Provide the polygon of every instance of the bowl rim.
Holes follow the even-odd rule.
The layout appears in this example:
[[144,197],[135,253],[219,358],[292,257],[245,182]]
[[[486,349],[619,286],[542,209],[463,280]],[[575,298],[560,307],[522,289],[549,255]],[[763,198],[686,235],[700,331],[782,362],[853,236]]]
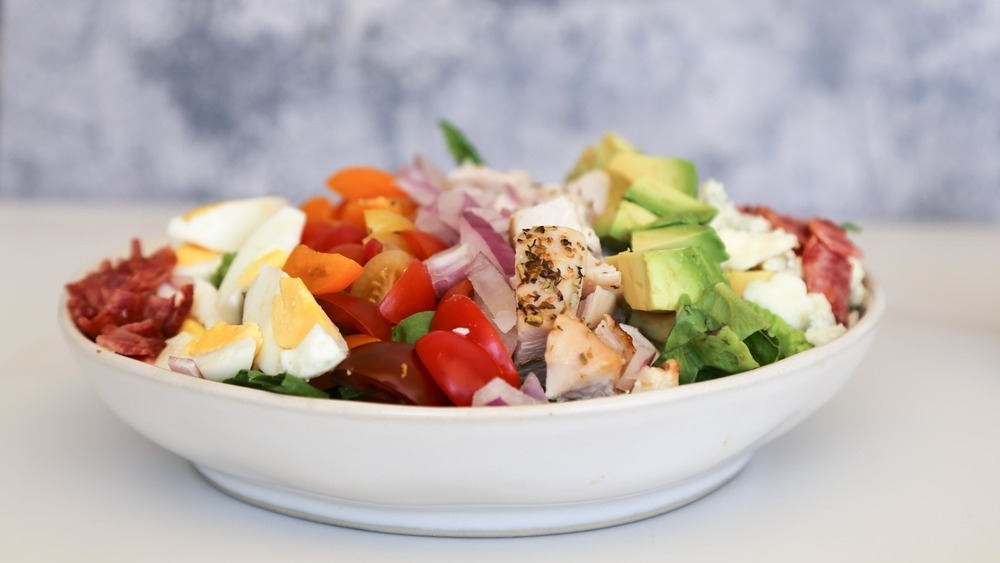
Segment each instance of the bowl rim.
[[[887,307],[883,290],[868,271],[864,280],[868,290],[863,315],[846,333],[828,343],[799,353],[791,357],[745,372],[657,391],[592,398],[583,400],[532,405],[507,406],[502,408],[418,406],[289,396],[202,379],[164,369],[105,349],[83,335],[72,319],[67,306],[68,293],[63,286],[58,305],[58,322],[67,342],[82,355],[89,356],[113,369],[130,373],[154,383],[227,400],[253,404],[258,406],[320,415],[424,420],[429,419],[457,419],[465,421],[520,420],[587,415],[596,412],[634,411],[646,407],[657,407],[695,399],[708,395],[738,392],[749,387],[790,376],[802,368],[837,354],[850,347],[874,330],[884,316]],[[85,273],[78,273],[74,279],[81,279]]]

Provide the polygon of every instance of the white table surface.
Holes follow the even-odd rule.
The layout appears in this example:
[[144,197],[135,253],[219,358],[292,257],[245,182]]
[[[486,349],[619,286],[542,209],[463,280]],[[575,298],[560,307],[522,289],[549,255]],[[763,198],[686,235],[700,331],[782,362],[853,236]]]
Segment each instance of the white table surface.
[[843,391],[806,422],[762,449],[734,481],[694,504],[651,519],[609,529],[548,537],[505,539],[450,539],[409,537],[358,531],[294,519],[249,506],[217,492],[181,459],[143,439],[105,409],[68,354],[55,323],[57,297],[63,284],[81,267],[126,244],[131,236],[158,236],[178,206],[125,207],[0,201],[0,367],[0,561],[410,561],[975,561],[1000,559],[1000,228],[947,225],[872,225],[859,238],[871,271],[882,281],[889,298],[889,310],[871,352]]

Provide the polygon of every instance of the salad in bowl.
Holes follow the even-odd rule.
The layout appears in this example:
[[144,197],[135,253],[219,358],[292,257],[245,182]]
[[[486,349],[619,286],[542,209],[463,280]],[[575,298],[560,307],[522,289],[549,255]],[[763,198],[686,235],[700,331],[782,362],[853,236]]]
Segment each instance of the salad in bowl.
[[394,173],[366,167],[343,168],[326,181],[333,197],[318,195],[297,206],[278,196],[231,200],[200,207],[169,221],[166,231],[171,243],[146,255],[137,240],[129,257],[111,262],[67,286],[69,313],[80,331],[105,349],[188,376],[277,393],[317,398],[431,406],[512,406],[657,392],[753,370],[836,340],[859,320],[866,299],[865,272],[846,228],[821,218],[798,219],[761,206],[736,206],[718,181],[699,182],[695,166],[687,160],[647,155],[613,132],[585,150],[564,182],[543,185],[524,172],[489,169],[458,129],[442,124],[458,166],[446,174],[421,157]]
[[125,258],[104,261],[65,289],[59,319],[72,351],[110,409],[140,434],[186,459],[217,488],[245,502],[294,516],[363,529],[424,535],[521,536],[594,529],[650,517],[697,500],[735,477],[759,447],[797,425],[834,395],[861,362],[886,307],[882,292],[863,268],[845,229],[825,219],[796,219],[763,207],[736,206],[715,180],[700,182],[690,161],[644,154],[613,133],[586,149],[564,182],[540,185],[525,172],[491,170],[457,129],[443,127],[458,165],[446,174],[420,157],[394,173],[365,167],[346,168],[327,179],[334,197],[320,195],[295,206],[280,197],[257,197],[207,205],[168,221],[168,244],[134,241]]

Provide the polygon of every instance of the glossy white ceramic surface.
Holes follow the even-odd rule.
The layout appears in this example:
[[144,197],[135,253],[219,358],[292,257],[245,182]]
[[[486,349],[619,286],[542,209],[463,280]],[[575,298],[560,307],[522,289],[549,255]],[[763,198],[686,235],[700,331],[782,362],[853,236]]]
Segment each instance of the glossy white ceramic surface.
[[652,516],[698,499],[733,478],[757,448],[793,427],[835,394],[858,365],[870,345],[886,306],[880,290],[873,284],[866,314],[847,334],[829,344],[754,371],[664,391],[559,404],[498,408],[431,408],[310,399],[272,394],[183,376],[107,352],[80,335],[61,305],[60,324],[74,354],[106,404],[127,424],[157,444],[191,461],[219,489],[259,506],[310,519],[359,528],[427,535],[492,536],[534,535],[602,527]]

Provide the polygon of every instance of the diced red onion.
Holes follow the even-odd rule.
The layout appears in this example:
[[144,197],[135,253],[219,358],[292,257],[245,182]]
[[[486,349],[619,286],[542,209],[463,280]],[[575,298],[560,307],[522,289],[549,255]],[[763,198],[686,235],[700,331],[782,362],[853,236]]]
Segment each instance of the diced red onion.
[[623,372],[622,380],[631,379],[634,386],[634,381],[643,367],[649,366],[658,357],[659,353],[655,346],[645,337],[641,333],[637,328],[626,324],[617,325],[624,330],[631,338],[635,349],[635,353]]
[[440,219],[436,202],[429,205],[419,207],[414,218],[414,225],[419,230],[433,235],[450,245],[455,244],[458,240],[458,232]]
[[171,371],[199,378],[204,378],[196,363],[193,359],[189,358],[173,356],[169,356],[167,359],[167,363]]
[[462,213],[465,209],[476,205],[475,200],[462,190],[458,189],[452,189],[442,193],[436,202],[438,218],[450,228],[459,231],[459,223]]
[[473,394],[472,406],[481,406],[524,405],[541,404],[547,402],[543,399],[541,400],[517,389],[512,386],[500,377],[496,377]]
[[469,268],[469,248],[462,243],[447,250],[435,254],[423,261],[429,272],[436,293],[438,297],[442,296],[446,291],[467,276]]
[[509,229],[511,221],[509,216],[506,217],[491,207],[482,207],[478,208],[470,208],[463,213],[473,213],[488,223],[493,230],[498,233],[504,233],[500,236],[505,236]]
[[522,392],[540,401],[547,401],[546,395],[538,377],[534,372],[530,372],[521,385],[521,390]]
[[482,253],[478,253],[468,269],[468,276],[477,295],[482,298],[487,311],[500,331],[505,333],[511,330],[516,322],[516,296],[507,279]]
[[518,342],[517,330],[512,326],[506,331],[500,329],[497,325],[485,303],[478,293],[474,293],[473,298],[473,302],[482,310],[496,330],[509,354],[513,355],[516,349]]
[[578,316],[589,328],[594,329],[601,321],[605,315],[611,315],[617,304],[617,298],[614,293],[607,290],[600,286],[596,286],[591,294],[584,298],[579,307],[579,311]]
[[446,186],[446,181],[440,171],[435,168],[429,161],[418,155],[411,164],[404,165],[397,174],[396,178],[398,186],[411,197],[414,201],[423,206],[432,204]]
[[471,253],[483,253],[507,278],[514,275],[514,251],[507,236],[502,235],[494,230],[491,224],[477,214],[470,211],[464,211],[459,222],[459,233],[461,242],[468,245]]

